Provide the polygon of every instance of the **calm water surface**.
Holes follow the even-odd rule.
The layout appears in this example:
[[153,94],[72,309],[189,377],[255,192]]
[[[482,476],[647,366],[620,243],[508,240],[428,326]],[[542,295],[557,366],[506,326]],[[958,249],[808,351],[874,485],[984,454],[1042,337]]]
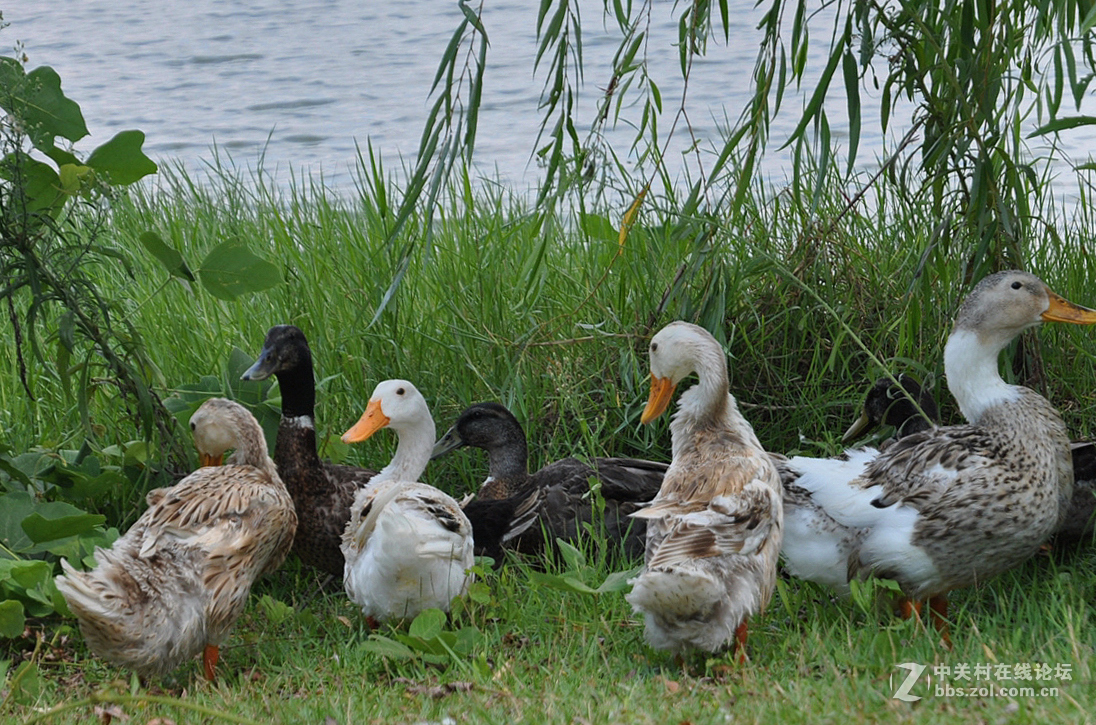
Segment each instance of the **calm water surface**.
[[[3,49],[22,41],[32,66],[51,65],[59,72],[66,94],[80,103],[92,135],[77,147],[87,151],[123,129],[138,128],[147,133],[145,151],[157,161],[176,160],[198,174],[217,147],[239,166],[253,167],[260,161],[282,181],[299,171],[320,175],[335,188],[351,188],[358,147],[370,142],[390,167],[413,158],[430,104],[428,95],[438,62],[462,14],[454,0],[367,2],[357,0],[67,0],[8,0],[1,10],[10,27],[0,33]],[[480,174],[497,175],[518,188],[535,186],[542,175],[532,155],[541,118],[537,108],[545,73],[534,75],[536,2],[487,2],[483,18],[491,42],[476,155]],[[750,79],[761,35],[755,28],[762,11],[751,8],[736,12],[728,43],[712,43],[708,57],[697,62],[689,87],[690,122],[702,148],[720,144],[720,130],[735,120],[750,91]],[[607,79],[618,40],[605,26],[599,1],[582,0],[585,85],[581,88],[579,117],[588,125]],[[655,3],[648,56],[667,108],[659,127],[668,130],[680,84],[672,3]],[[800,100],[785,100],[783,113],[774,126],[765,167],[771,177],[782,178],[790,167],[788,153],[775,151],[792,129]],[[876,120],[877,97],[865,90],[865,124],[859,156],[860,167],[871,170],[884,145]],[[609,137],[618,153],[625,156],[640,112],[636,107]],[[842,136],[843,94],[837,88],[831,120],[835,139]],[[676,173],[683,169],[682,153],[691,142],[683,132],[668,157]],[[1068,140],[1083,160],[1096,134],[1076,132]],[[892,123],[896,134],[905,131],[900,118]]]

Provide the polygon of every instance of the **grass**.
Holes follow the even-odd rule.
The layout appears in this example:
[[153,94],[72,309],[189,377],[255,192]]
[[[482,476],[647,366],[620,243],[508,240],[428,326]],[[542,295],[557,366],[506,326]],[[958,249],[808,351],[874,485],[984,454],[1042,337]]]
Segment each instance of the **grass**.
[[[317,361],[319,433],[336,436],[356,420],[377,380],[409,378],[426,394],[440,430],[470,403],[493,398],[511,407],[528,428],[533,467],[564,456],[625,455],[669,459],[667,420],[642,428],[637,420],[647,395],[646,341],[652,332],[674,318],[694,320],[712,329],[727,349],[733,391],[764,444],[772,450],[830,456],[870,381],[885,369],[935,378],[945,421],[959,418],[943,387],[941,346],[965,289],[964,247],[932,251],[922,210],[894,190],[880,188],[870,203],[846,214],[837,195],[811,216],[788,194],[759,190],[739,219],[683,218],[672,199],[649,198],[626,244],[618,246],[619,215],[633,199],[621,192],[611,207],[584,215],[552,208],[533,209],[497,190],[453,195],[425,236],[421,218],[395,240],[386,240],[399,190],[393,183],[364,174],[359,196],[349,199],[303,183],[288,189],[216,168],[202,184],[175,169],[116,205],[108,238],[135,261],[132,278],[112,267],[98,273],[143,335],[165,396],[210,374],[230,390],[232,349],[255,356],[270,324],[293,323],[305,330]],[[687,671],[644,645],[642,631],[619,592],[591,597],[537,585],[527,563],[516,562],[484,577],[491,596],[471,603],[446,626],[475,628],[481,636],[468,653],[438,661],[382,657],[358,615],[339,590],[318,592],[316,578],[293,563],[255,588],[251,605],[224,650],[218,683],[201,681],[196,662],[148,688],[136,687],[128,674],[92,658],[69,622],[48,619],[6,646],[13,670],[26,657],[37,663],[38,687],[4,701],[5,716],[41,722],[83,722],[109,699],[134,721],[213,722],[229,716],[252,722],[692,722],[1091,722],[1096,708],[1093,668],[1096,557],[1091,546],[1075,552],[1055,551],[978,587],[953,593],[953,651],[943,650],[934,634],[877,609],[872,591],[842,603],[815,586],[784,579],[767,613],[752,624],[747,667],[735,667],[727,657],[694,660]],[[1050,324],[1010,353],[1005,375],[1042,387],[1062,410],[1075,438],[1092,435],[1096,390],[1093,331]],[[139,246],[138,235],[151,228],[180,250],[193,268],[214,245],[236,237],[284,268],[285,286],[235,302],[223,302],[171,280]],[[76,411],[47,363],[28,371],[38,403],[27,402],[10,357],[0,362],[0,424],[13,449],[79,447],[85,438]],[[1057,697],[936,697],[928,681],[933,665],[1042,663],[1071,665],[1072,679],[1034,683],[1060,688]],[[1069,245],[1032,239],[1028,266],[1065,297],[1095,306],[1093,268],[1076,250],[1092,247],[1086,207],[1051,223]],[[475,487],[486,465],[470,452],[432,463],[427,480],[457,494]],[[123,405],[103,387],[95,399],[96,448],[136,437]],[[325,455],[374,465],[392,455],[392,436],[349,448],[328,439]],[[114,525],[126,526],[143,507],[140,483],[104,508]],[[909,662],[929,666],[908,703],[891,698]],[[373,325],[377,306],[406,263],[401,284]],[[595,584],[611,572],[596,560],[585,574]]]

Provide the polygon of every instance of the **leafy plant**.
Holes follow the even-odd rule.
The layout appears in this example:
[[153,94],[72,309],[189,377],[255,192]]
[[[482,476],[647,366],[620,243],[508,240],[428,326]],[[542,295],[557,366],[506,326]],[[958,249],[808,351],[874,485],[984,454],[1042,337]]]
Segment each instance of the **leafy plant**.
[[226,241],[209,252],[197,270],[193,272],[179,251],[167,243],[157,234],[150,231],[140,235],[141,244],[165,267],[169,274],[169,280],[176,278],[186,283],[192,283],[199,279],[208,293],[221,300],[232,301],[244,295],[269,289],[283,282],[278,267],[252,253],[243,242],[235,240]]
[[399,660],[417,659],[434,664],[455,664],[461,667],[468,667],[466,660],[483,637],[479,629],[473,626],[465,626],[455,630],[446,629],[447,615],[441,609],[431,608],[419,613],[411,622],[406,633],[395,631],[389,636],[374,633],[360,646],[364,650],[387,658]]
[[[57,72],[45,66],[26,72],[20,59],[0,56],[0,107],[7,115],[0,127],[0,232],[0,297],[6,302],[16,341],[16,352],[24,390],[32,400],[35,396],[27,370],[26,347],[39,364],[53,367],[68,399],[75,398],[86,434],[95,436],[90,409],[91,396],[103,385],[115,386],[140,423],[147,439],[156,427],[179,462],[184,459],[174,439],[170,421],[151,385],[156,369],[146,353],[139,332],[128,322],[123,303],[110,297],[88,272],[93,265],[121,265],[123,273],[131,274],[125,252],[103,240],[103,227],[114,190],[156,171],[156,165],[140,150],[145,136],[139,131],[124,131],[93,150],[83,161],[68,149],[57,146],[58,139],[73,143],[89,134],[78,104],[64,95]],[[46,355],[43,335],[55,345],[53,356]]]
[[58,560],[63,557],[78,565],[92,567],[95,547],[111,545],[118,536],[118,529],[105,527],[106,516],[85,512],[62,498],[85,499],[99,495],[124,483],[125,478],[117,465],[105,464],[86,448],[81,451],[37,452],[11,457],[8,452],[0,452],[0,483],[5,492],[0,495],[0,637],[10,638],[22,635],[26,617],[41,617],[69,611],[53,582]]
[[626,591],[629,587],[628,581],[639,573],[642,566],[637,566],[629,570],[613,572],[598,584],[597,580],[599,569],[587,563],[586,556],[580,549],[558,538],[556,544],[563,560],[560,571],[555,573],[529,570],[530,580],[539,585],[585,595],[597,596],[608,593]]

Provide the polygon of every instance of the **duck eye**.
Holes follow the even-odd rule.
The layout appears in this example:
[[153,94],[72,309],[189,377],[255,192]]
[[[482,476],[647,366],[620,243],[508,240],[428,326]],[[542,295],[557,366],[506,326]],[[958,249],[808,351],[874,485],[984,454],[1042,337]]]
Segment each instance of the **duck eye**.
[[1021,288],[1023,286],[1021,282],[1017,281],[1016,281],[1011,284],[1012,289],[1016,289],[1017,290]]
[[196,430],[196,424],[193,422],[191,422],[190,425],[191,430],[194,431]]
[[401,387],[397,389],[396,393],[401,396],[405,394],[405,389]]
[[658,348],[658,344],[656,343],[651,343],[650,348],[651,352],[655,352]]

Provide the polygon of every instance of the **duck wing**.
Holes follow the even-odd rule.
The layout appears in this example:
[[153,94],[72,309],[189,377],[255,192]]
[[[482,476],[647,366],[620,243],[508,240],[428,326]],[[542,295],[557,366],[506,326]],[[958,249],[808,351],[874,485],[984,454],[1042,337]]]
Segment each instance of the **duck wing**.
[[601,494],[607,500],[637,502],[651,501],[658,494],[668,467],[667,463],[631,458],[593,458],[592,469],[601,483]]

